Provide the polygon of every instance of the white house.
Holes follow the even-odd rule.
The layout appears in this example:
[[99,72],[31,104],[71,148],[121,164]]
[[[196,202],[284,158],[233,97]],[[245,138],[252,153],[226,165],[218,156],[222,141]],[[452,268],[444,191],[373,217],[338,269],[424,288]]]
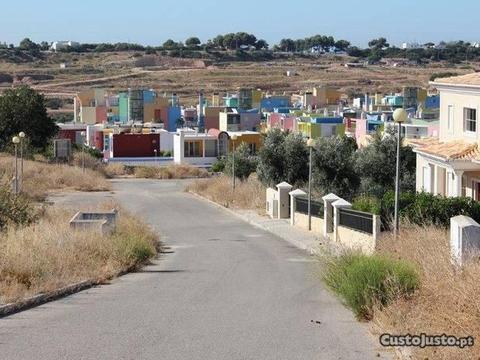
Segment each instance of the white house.
[[56,41],[54,42],[53,42],[49,50],[58,51],[64,50],[70,48],[75,48],[80,46],[80,44],[79,42],[71,41]]
[[180,130],[175,135],[173,140],[174,154],[174,160],[175,164],[187,164],[202,167],[209,167],[217,160],[218,152],[218,140],[216,136],[203,133],[189,132]]
[[420,140],[414,150],[417,154],[416,185],[417,190],[445,196],[468,196],[480,202],[480,151],[479,147],[480,135],[479,117],[480,107],[480,73],[475,73],[456,77],[438,79],[430,84],[440,91],[440,114],[439,139]]

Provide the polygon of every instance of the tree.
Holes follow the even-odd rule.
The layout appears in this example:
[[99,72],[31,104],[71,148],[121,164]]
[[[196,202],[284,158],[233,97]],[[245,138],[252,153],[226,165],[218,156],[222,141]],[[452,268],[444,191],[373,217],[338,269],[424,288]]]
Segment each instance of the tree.
[[336,41],[334,46],[339,50],[341,51],[345,51],[350,45],[350,42],[345,40],[339,40],[337,41]]
[[212,41],[213,45],[217,48],[223,48],[224,46],[224,36],[222,35],[217,35]]
[[284,180],[290,184],[298,186],[308,180],[308,174],[309,152],[307,148],[306,143],[302,135],[297,133],[289,133],[285,138],[284,142],[285,160],[285,167]]
[[355,170],[355,158],[356,144],[354,139],[343,136],[341,137],[335,137],[321,138],[317,139],[314,149],[312,164],[313,178],[313,186],[321,193],[326,194],[331,192],[345,199],[352,199],[360,185],[360,179]]
[[225,165],[225,173],[230,176],[234,175],[233,174],[233,163],[235,167],[235,177],[236,177],[243,181],[249,177],[251,173],[255,172],[257,166],[257,162],[254,156],[251,155],[249,146],[245,143],[241,143],[236,149],[234,153],[235,155],[234,164],[233,161],[233,152],[229,153],[226,160]]
[[12,137],[16,135],[21,131],[25,132],[32,146],[36,149],[41,150],[45,148],[48,142],[56,133],[58,129],[55,123],[47,114],[44,96],[35,91],[27,86],[23,86],[13,89],[6,89],[0,99],[0,149],[10,145]]
[[19,44],[19,49],[23,50],[32,51],[32,50],[34,51],[39,49],[39,45],[35,43],[28,38],[24,38]]
[[281,51],[288,52],[293,52],[295,49],[295,44],[294,40],[290,39],[282,39],[279,44],[279,47]]
[[188,47],[194,48],[198,47],[201,43],[200,39],[197,37],[190,37],[185,41],[185,45]]
[[377,50],[381,50],[390,46],[387,41],[386,38],[382,37],[379,37],[381,38],[371,40],[368,44],[368,46],[372,49]]
[[[396,163],[397,137],[395,131],[390,131],[382,138],[380,134],[375,135],[372,142],[367,146],[358,151],[356,158],[356,170],[361,178],[361,188],[362,192],[376,196],[380,198],[388,191],[394,189],[396,173]],[[415,190],[416,157],[411,148],[412,147],[402,147],[400,155],[401,159],[401,176],[400,181],[402,190]]]
[[179,44],[172,40],[173,39],[168,39],[167,41],[163,43],[163,48],[167,49],[168,50],[175,50],[179,48]]
[[257,173],[259,179],[265,186],[274,186],[279,183],[285,181],[293,185],[300,185],[308,179],[308,151],[303,137],[299,134],[289,133],[287,134],[278,129],[274,129],[268,132],[265,138],[263,147],[259,150]]
[[269,46],[269,45],[265,40],[261,39],[256,42],[255,47],[258,50],[267,50]]
[[258,157],[257,175],[259,180],[266,186],[274,186],[279,183],[286,180],[284,178],[286,170],[284,148],[285,134],[279,129],[273,129],[266,134],[262,148],[259,150]]

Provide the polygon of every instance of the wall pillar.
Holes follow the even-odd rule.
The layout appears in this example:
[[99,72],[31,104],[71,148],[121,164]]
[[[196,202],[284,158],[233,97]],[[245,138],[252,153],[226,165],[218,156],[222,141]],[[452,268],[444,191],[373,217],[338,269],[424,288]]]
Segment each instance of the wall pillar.
[[295,225],[295,221],[296,203],[296,198],[298,197],[305,196],[308,194],[307,193],[299,189],[295,189],[297,190],[292,191],[289,193],[290,197],[290,223],[293,227]]
[[336,201],[342,199],[336,195],[332,193],[330,193],[322,198],[322,199],[324,203],[324,222],[323,235],[326,239],[334,230],[334,212],[332,204]]
[[350,203],[343,199],[342,199],[335,201],[332,205],[334,209],[334,222],[333,220],[334,227],[333,231],[334,235],[334,241],[337,242],[338,240],[338,228],[340,221],[340,210],[346,208],[351,208],[352,206]]

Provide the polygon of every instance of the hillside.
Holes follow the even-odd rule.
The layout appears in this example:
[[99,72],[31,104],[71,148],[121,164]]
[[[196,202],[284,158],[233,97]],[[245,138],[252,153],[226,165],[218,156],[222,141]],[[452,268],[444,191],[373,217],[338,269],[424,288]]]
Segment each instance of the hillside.
[[[289,57],[279,55],[276,59],[265,61],[241,61],[234,57],[228,61],[228,56],[223,56],[222,60],[177,58],[134,51],[119,52],[91,53],[43,53],[37,58],[26,61],[14,61],[10,59],[0,59],[0,88],[20,84],[26,84],[53,96],[69,96],[77,91],[93,87],[106,87],[115,90],[138,87],[155,89],[164,92],[176,92],[182,98],[184,103],[193,103],[196,93],[202,88],[208,93],[215,91],[225,92],[241,87],[261,88],[277,94],[299,92],[315,85],[326,84],[340,89],[348,94],[381,91],[382,92],[395,91],[406,85],[427,87],[430,76],[434,73],[445,72],[466,73],[474,71],[477,64],[461,65],[450,65],[445,62],[437,62],[422,66],[403,66],[369,65],[365,67],[347,68],[343,65],[353,59],[345,56],[324,55],[320,57]],[[287,70],[294,70],[295,76],[286,77]],[[61,68],[61,64],[65,64],[66,68]]]

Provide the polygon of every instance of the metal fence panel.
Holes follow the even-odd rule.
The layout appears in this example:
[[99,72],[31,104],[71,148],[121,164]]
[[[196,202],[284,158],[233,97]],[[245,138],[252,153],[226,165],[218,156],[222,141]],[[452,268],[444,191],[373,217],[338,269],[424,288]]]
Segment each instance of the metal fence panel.
[[347,209],[339,209],[339,224],[354,230],[370,234],[373,234],[373,214],[358,211]]
[[[311,214],[313,217],[322,218],[324,217],[324,207],[323,202],[316,201],[312,200],[311,203]],[[296,203],[296,211],[300,213],[308,215],[308,198],[302,197],[297,197],[296,199],[295,197]]]

